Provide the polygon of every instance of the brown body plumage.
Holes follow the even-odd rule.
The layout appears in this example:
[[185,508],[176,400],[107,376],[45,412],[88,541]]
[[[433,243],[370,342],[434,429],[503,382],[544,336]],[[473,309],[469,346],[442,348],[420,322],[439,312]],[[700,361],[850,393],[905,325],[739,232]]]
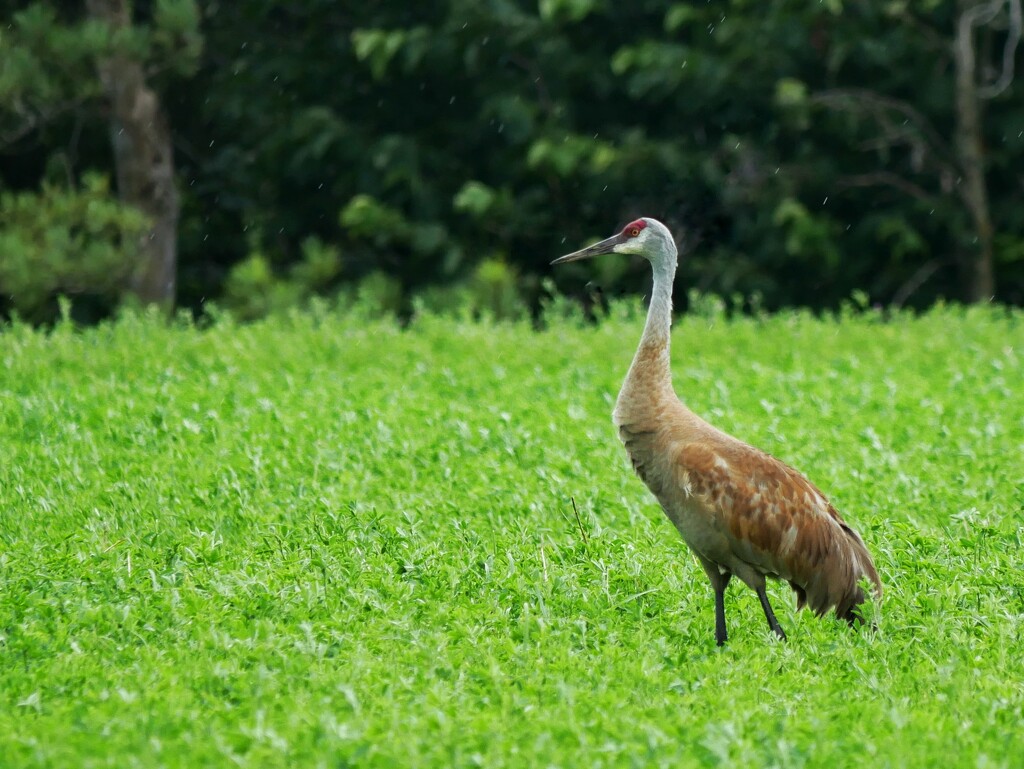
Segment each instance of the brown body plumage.
[[857,618],[856,608],[866,599],[859,582],[865,577],[880,597],[881,582],[863,541],[812,483],[781,461],[713,427],[684,406],[672,389],[669,354],[672,282],[676,265],[676,249],[668,229],[654,219],[641,219],[629,224],[620,234],[555,261],[559,263],[610,252],[641,254],[651,262],[655,277],[650,309],[641,342],[620,392],[612,417],[635,469],[705,569],[716,595],[716,642],[725,642],[724,592],[733,574],[757,592],[770,627],[781,638],[786,638],[770,606],[765,589],[766,577],[786,580],[797,594],[798,609],[806,605],[819,616],[834,607],[838,616],[852,622]]

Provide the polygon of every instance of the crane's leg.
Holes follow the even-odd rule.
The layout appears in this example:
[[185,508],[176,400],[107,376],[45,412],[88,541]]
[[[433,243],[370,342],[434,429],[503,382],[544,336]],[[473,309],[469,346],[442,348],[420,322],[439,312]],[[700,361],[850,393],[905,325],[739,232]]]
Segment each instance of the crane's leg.
[[727,633],[724,606],[724,596],[725,590],[731,578],[732,574],[726,573],[717,580],[713,580],[713,585],[715,596],[715,632],[716,644],[722,647],[727,639]]
[[724,594],[733,573],[727,571],[723,572],[721,568],[715,563],[698,554],[697,557],[704,569],[713,587],[715,598],[715,638],[718,646],[723,646],[727,638],[727,634],[724,609]]
[[787,638],[785,633],[779,624],[775,616],[767,596],[764,581],[756,587],[756,591],[770,628],[783,642]]

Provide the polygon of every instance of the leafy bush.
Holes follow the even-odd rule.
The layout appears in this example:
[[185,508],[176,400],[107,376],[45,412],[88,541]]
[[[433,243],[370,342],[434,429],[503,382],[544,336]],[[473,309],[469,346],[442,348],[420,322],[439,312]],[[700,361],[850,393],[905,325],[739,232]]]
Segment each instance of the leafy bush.
[[397,315],[402,309],[403,293],[401,285],[397,279],[381,271],[376,271],[365,277],[360,281],[354,293],[355,303],[362,314],[374,317],[389,315]]
[[523,300],[518,289],[519,281],[518,272],[501,257],[490,257],[480,261],[468,283],[469,292],[475,312],[490,314],[497,318],[511,319],[521,316],[525,309]]
[[315,238],[310,238],[302,243],[302,261],[292,266],[285,277],[276,276],[270,261],[262,251],[256,250],[232,269],[226,282],[222,306],[240,319],[249,320],[263,317],[301,304],[332,282],[341,273],[341,257],[337,247],[325,244]]
[[501,257],[493,256],[481,261],[468,279],[446,286],[435,285],[426,287],[417,292],[413,300],[414,308],[437,314],[466,319],[486,317],[505,320],[521,318],[529,314],[529,306],[519,289],[521,280],[516,270]]
[[57,294],[89,294],[116,297],[131,270],[138,240],[147,229],[147,221],[142,213],[120,203],[112,196],[107,178],[96,174],[87,174],[78,190],[45,183],[40,192],[1,193],[0,199],[0,291],[13,309],[27,317],[40,318],[46,305]]

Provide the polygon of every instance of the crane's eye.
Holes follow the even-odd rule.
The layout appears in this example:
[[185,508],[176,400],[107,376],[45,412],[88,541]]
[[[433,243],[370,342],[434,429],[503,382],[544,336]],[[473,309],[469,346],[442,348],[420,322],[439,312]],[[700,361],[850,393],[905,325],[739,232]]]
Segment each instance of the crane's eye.
[[629,233],[631,237],[636,237],[640,234],[640,230],[638,227],[634,227],[630,229]]

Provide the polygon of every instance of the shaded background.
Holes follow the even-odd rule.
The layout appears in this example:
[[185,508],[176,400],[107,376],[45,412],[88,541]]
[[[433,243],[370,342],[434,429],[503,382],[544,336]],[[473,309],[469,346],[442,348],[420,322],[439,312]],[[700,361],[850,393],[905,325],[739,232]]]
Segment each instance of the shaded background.
[[191,0],[0,3],[0,311],[42,322],[54,316],[62,293],[82,320],[102,319],[126,299],[201,310],[212,301],[248,318],[321,296],[406,313],[419,304],[443,311],[519,314],[559,290],[589,298],[596,283],[612,293],[645,290],[646,264],[612,258],[550,274],[547,262],[644,214],[664,220],[686,242],[679,287],[721,295],[738,306],[835,308],[845,301],[925,307],[937,300],[1024,302],[1024,111],[1019,0],[867,3],[823,2],[617,3],[599,0],[379,2],[197,2]]

